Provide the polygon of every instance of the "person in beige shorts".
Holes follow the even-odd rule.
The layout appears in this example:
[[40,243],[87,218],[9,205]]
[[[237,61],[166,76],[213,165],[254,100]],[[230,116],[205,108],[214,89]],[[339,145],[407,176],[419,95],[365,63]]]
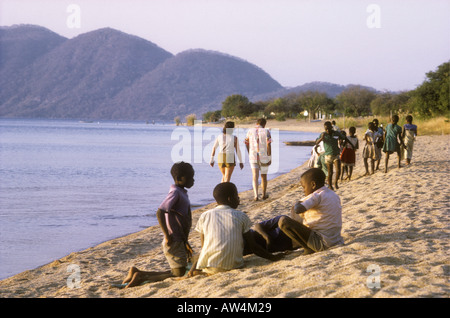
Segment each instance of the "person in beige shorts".
[[279,220],[278,226],[291,240],[304,248],[304,254],[310,254],[316,252],[323,251],[333,246],[345,244],[341,235],[342,223],[342,208],[339,196],[336,193],[325,186],[325,174],[321,169],[313,168],[308,170],[301,176],[300,181],[302,188],[303,186],[305,196],[292,207],[291,216],[282,216]]

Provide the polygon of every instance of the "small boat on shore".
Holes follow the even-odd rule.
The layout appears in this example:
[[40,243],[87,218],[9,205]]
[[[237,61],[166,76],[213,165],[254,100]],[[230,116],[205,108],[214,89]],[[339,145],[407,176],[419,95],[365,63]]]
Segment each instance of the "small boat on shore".
[[313,146],[315,145],[315,141],[286,141],[285,144],[289,146]]

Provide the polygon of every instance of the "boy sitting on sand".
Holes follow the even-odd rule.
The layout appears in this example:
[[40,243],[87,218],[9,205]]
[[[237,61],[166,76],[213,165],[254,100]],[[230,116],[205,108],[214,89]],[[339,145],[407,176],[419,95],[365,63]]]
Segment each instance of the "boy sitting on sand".
[[171,271],[159,272],[142,271],[132,266],[127,276],[122,284],[131,287],[138,285],[144,282],[153,282],[163,280],[170,277],[180,277],[185,274],[188,260],[192,255],[192,250],[188,242],[188,237],[192,222],[190,203],[186,188],[191,188],[194,183],[194,169],[189,163],[179,162],[173,165],[171,169],[171,173],[175,183],[170,187],[169,193],[158,209],[156,215],[164,235],[164,239],[162,245],[165,256],[171,268]]
[[250,232],[251,222],[246,214],[236,209],[239,204],[239,198],[236,186],[232,183],[228,182],[217,184],[213,192],[213,196],[218,204],[216,208],[206,211],[200,216],[197,224],[195,230],[200,233],[202,249],[199,256],[189,272],[189,276],[201,274],[205,274],[209,275],[237,268],[244,266],[243,252],[244,248],[244,241],[249,245],[253,253],[261,257],[274,261],[281,259],[282,255],[273,255],[255,243],[254,239]]
[[[279,226],[283,232],[295,242],[301,245],[304,249],[304,254],[308,254],[325,250],[335,245],[344,244],[341,234],[342,222],[342,211],[340,199],[336,193],[325,186],[325,173],[320,169],[316,168],[312,168],[303,173],[301,177],[300,182],[306,196],[294,205],[292,209],[293,217],[282,216],[279,221]],[[296,221],[297,214],[302,214],[303,222]]]

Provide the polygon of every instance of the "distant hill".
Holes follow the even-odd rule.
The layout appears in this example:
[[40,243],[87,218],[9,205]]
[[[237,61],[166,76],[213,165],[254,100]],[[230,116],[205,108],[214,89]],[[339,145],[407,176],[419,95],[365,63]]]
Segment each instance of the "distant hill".
[[98,108],[105,100],[111,98],[172,55],[149,41],[111,29],[107,28],[83,34],[72,39],[65,41],[37,59],[30,65],[10,78],[0,94],[0,116],[17,117],[74,118],[92,118],[98,114],[100,118],[109,119],[108,110]]
[[72,39],[66,39],[43,27],[27,25],[0,28],[0,117],[45,118],[139,120],[172,119],[176,116],[182,117],[194,112],[199,117],[207,111],[220,109],[222,101],[231,94],[243,94],[253,101],[279,97],[290,93],[308,90],[321,90],[333,97],[344,90],[345,86],[328,83],[315,82],[292,88],[284,88],[261,68],[244,60],[223,53],[198,49],[185,51],[174,56],[150,41],[109,28],[100,29],[80,35]]
[[67,39],[45,28],[32,25],[21,25],[23,26],[4,27],[0,27],[0,81],[6,80],[12,75],[23,70],[27,66],[33,63],[36,59],[50,51],[67,40]]
[[344,85],[337,84],[326,82],[315,81],[294,87],[290,88],[283,88],[277,91],[272,92],[255,96],[253,100],[269,100],[289,95],[290,94],[297,94],[309,91],[315,91],[323,93],[326,93],[329,97],[333,98],[340,94],[343,91],[353,86],[359,86],[366,89],[376,92],[375,88],[365,86],[352,84]]
[[127,118],[132,114],[139,114],[140,119],[156,117],[161,118],[172,119],[177,115],[184,116],[194,112],[199,116],[207,111],[220,109],[222,101],[231,94],[243,94],[249,98],[262,93],[274,91],[282,88],[282,86],[261,69],[243,60],[217,52],[201,50],[189,50],[179,54],[159,65],[156,69],[139,79],[131,86],[123,90],[117,97],[110,101],[113,108],[122,112],[114,114],[114,118]]

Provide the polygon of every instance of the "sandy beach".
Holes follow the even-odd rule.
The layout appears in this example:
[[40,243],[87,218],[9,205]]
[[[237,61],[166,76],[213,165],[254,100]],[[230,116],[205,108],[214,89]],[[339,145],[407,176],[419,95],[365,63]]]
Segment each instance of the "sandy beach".
[[[302,249],[296,250],[277,262],[271,262],[253,255],[245,256],[245,267],[207,277],[201,276],[184,279],[173,278],[128,289],[112,288],[110,284],[121,283],[131,265],[146,270],[160,271],[169,269],[161,249],[162,234],[159,227],[155,226],[136,233],[105,242],[89,249],[73,253],[36,269],[30,270],[0,281],[0,297],[9,298],[32,297],[115,297],[119,298],[140,297],[232,298],[351,297],[450,297],[449,220],[450,215],[449,194],[449,155],[450,135],[418,136],[411,165],[396,168],[396,154],[391,157],[388,173],[384,173],[384,153],[379,170],[372,175],[363,177],[364,168],[361,156],[363,143],[361,139],[362,133],[358,132],[360,143],[353,180],[340,182],[340,188],[335,192],[340,196],[343,209],[343,237],[346,244],[326,251],[304,256]],[[241,202],[239,209],[247,213],[254,223],[283,214],[288,214],[292,205],[304,195],[299,183],[299,177],[307,168],[306,164],[269,181],[268,190],[270,197],[267,201],[252,202],[252,191],[240,192]],[[323,131],[323,123],[307,123],[303,126],[292,125],[292,129],[319,132]],[[189,242],[197,253],[200,249],[200,236],[192,228]],[[193,228],[201,213],[216,205],[212,204],[193,211]],[[281,122],[278,128],[271,121],[266,127],[289,129],[288,123]],[[71,268],[79,268],[79,280],[71,280],[76,273]]]

